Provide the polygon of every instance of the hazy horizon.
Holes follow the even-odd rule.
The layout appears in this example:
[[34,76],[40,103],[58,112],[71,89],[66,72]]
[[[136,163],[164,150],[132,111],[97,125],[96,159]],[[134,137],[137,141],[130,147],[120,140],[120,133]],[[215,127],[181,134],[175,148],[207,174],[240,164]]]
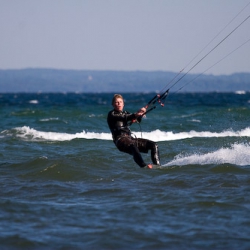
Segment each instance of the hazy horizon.
[[[155,1],[147,0],[110,0],[106,1],[98,0],[75,0],[69,1],[65,0],[43,1],[33,0],[13,1],[3,0],[0,3],[0,30],[1,34],[0,51],[0,69],[46,68],[72,70],[103,70],[126,71],[162,71],[179,72],[213,39],[215,40],[185,69],[187,70],[224,38],[249,15],[250,5],[248,0],[215,0],[205,1],[193,0],[187,1],[183,0],[169,1],[159,0]],[[250,52],[249,34],[250,26],[250,18],[241,26],[189,73],[201,73],[205,70],[210,69],[204,74],[223,75],[228,75],[238,72],[250,72],[249,62]],[[247,43],[211,69],[210,67],[246,42]]]

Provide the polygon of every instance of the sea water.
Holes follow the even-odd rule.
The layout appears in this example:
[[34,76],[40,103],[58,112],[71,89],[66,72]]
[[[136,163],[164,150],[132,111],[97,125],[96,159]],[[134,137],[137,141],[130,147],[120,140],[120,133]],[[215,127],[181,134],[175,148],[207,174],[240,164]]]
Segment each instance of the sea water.
[[[1,249],[250,249],[250,92],[238,92],[236,93],[186,93],[170,94],[163,107],[159,106],[147,115],[140,124],[135,123],[131,126],[134,136],[146,138],[157,142],[160,150],[161,167],[154,169],[141,169],[134,162],[131,156],[118,151],[112,141],[106,120],[108,111],[112,109],[111,102],[113,94],[77,94],[69,93],[47,94],[43,93],[31,94],[0,94],[0,186],[0,245]],[[142,93],[132,94],[124,93],[125,109],[132,113],[146,104],[156,93]],[[151,163],[150,154],[143,154],[144,161]]]

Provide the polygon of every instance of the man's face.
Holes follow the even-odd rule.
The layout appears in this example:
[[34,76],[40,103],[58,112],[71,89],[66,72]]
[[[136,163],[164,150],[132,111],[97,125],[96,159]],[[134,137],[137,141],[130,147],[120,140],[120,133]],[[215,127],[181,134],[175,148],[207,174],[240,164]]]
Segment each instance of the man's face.
[[123,99],[119,98],[116,98],[116,99],[113,104],[114,109],[117,111],[122,111],[124,107],[124,103]]

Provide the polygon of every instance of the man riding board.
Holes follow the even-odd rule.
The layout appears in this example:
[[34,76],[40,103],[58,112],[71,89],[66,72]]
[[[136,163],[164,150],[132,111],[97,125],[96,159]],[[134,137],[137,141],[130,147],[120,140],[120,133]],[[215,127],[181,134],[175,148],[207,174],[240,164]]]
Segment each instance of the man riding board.
[[141,120],[146,111],[145,107],[142,108],[135,113],[130,113],[126,111],[123,111],[124,105],[124,100],[121,94],[115,94],[112,100],[112,106],[115,108],[109,112],[107,118],[107,122],[109,126],[111,133],[112,133],[113,141],[118,149],[123,152],[127,153],[133,156],[134,161],[142,168],[153,168],[152,164],[146,164],[142,158],[141,153],[148,153],[149,150],[151,150],[151,160],[154,165],[160,165],[160,160],[159,156],[158,145],[154,142],[150,140],[141,138],[137,138],[133,137],[131,131],[129,127],[132,122],[136,121],[141,122]]

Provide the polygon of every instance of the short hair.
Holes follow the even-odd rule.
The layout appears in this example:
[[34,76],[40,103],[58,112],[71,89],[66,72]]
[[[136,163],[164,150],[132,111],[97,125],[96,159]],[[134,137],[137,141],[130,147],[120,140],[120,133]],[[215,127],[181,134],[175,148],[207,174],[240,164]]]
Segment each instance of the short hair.
[[124,100],[121,94],[114,94],[112,101],[112,106],[116,100],[116,99],[121,98],[124,102]]

